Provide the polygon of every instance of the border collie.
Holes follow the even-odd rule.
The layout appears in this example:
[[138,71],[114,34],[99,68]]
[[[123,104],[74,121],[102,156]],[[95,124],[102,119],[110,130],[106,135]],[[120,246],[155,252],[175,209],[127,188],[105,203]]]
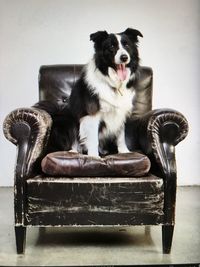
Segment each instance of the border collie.
[[119,153],[129,152],[125,140],[125,121],[130,114],[133,108],[133,101],[135,93],[133,85],[135,77],[139,64],[139,56],[137,46],[138,40],[138,36],[143,37],[140,31],[129,28],[123,32],[116,34],[109,34],[105,31],[99,31],[90,35],[90,40],[94,41],[94,56],[84,68],[81,76],[71,94],[70,99],[70,110],[79,122],[79,140],[81,144],[90,156],[99,156],[99,144],[104,144],[109,138],[116,141],[117,149]]

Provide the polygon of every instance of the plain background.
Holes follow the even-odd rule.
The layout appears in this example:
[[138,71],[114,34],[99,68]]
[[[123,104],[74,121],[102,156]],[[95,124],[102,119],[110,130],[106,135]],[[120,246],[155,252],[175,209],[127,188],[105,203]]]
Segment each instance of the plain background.
[[140,30],[144,36],[140,41],[140,50],[141,64],[152,67],[154,71],[154,93],[153,108],[173,108],[183,113],[188,120],[190,128],[188,137],[176,147],[178,178],[178,185],[193,185],[200,184],[200,140],[199,120],[200,72],[200,0],[194,0],[109,0],[6,0],[0,0],[0,123],[1,127],[0,136],[0,186],[13,186],[14,167],[16,156],[16,147],[3,137],[2,124],[5,117],[12,110],[19,107],[29,107],[38,101],[38,70],[41,65],[52,64],[86,63],[92,55],[93,46],[89,39],[89,35],[98,30],[106,30],[110,32],[120,32],[130,27]]

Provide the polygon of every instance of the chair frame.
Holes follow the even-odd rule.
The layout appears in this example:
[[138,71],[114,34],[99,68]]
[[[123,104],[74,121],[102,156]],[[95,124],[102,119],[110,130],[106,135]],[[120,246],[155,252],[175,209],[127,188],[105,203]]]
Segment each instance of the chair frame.
[[[163,180],[164,203],[163,212],[164,214],[162,222],[158,222],[162,227],[162,235],[163,253],[170,253],[174,229],[175,219],[176,187],[177,189],[177,176],[175,154],[175,146],[186,137],[188,130],[188,124],[186,119],[180,112],[170,109],[160,109],[156,110],[151,110],[145,113],[141,116],[136,116],[132,122],[134,125],[133,131],[137,131],[138,141],[142,152],[150,158],[152,165],[152,169],[155,175]],[[52,125],[52,117],[45,111],[35,107],[29,108],[20,108],[15,110],[8,114],[4,122],[4,133],[6,138],[17,146],[17,159],[15,171],[14,188],[15,229],[17,252],[19,254],[24,253],[25,249],[26,233],[26,229],[28,225],[26,208],[27,204],[27,179],[37,177],[37,172],[39,168],[41,160],[44,155]],[[134,223],[128,225],[143,225],[136,220]],[[63,226],[70,225],[66,222],[63,222]],[[46,226],[39,223],[37,226]],[[117,221],[112,225],[118,225]],[[148,225],[154,224],[150,222]]]

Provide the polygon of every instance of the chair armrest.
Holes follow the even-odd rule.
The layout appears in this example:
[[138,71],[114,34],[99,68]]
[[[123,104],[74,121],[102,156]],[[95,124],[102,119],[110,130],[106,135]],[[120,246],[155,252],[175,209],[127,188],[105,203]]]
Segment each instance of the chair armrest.
[[18,151],[16,169],[16,177],[27,177],[31,174],[35,161],[41,156],[44,149],[47,143],[52,123],[51,116],[45,111],[35,108],[20,108],[15,110],[8,114],[4,121],[3,128],[4,134],[6,138],[14,144],[18,146]]
[[148,155],[151,160],[152,166],[152,172],[164,178],[164,220],[165,224],[173,225],[175,221],[175,213],[176,191],[177,180],[176,165],[175,150],[175,146],[187,136],[188,130],[188,123],[185,117],[180,113],[174,110],[168,109],[157,109],[159,110],[154,110],[148,113],[144,116],[140,118],[135,119],[135,124],[134,128],[138,129],[138,139],[141,147],[144,152]]
[[[188,130],[188,123],[185,117],[181,113],[171,109],[158,109],[149,112],[142,117],[138,118],[135,122],[137,126],[138,132],[138,140],[141,147],[144,152],[148,155],[153,155],[162,172],[165,176],[169,176],[169,173],[176,172],[175,161],[175,146],[187,136]],[[173,162],[172,158],[174,158],[174,162]]]

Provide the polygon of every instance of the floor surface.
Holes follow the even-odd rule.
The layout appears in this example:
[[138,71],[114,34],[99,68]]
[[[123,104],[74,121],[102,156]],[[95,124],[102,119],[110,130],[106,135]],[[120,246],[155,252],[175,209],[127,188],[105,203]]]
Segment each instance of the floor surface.
[[119,265],[166,264],[200,263],[200,187],[179,187],[177,194],[177,203],[176,222],[172,250],[170,255],[162,255],[161,232],[161,226],[153,226],[146,228],[142,226],[138,227],[116,228],[61,228],[39,228],[29,228],[27,232],[26,251],[24,255],[17,255],[15,246],[13,208],[13,188],[0,188],[0,266],[38,266],[36,265],[45,266],[67,266],[80,265],[84,266],[105,265]]

